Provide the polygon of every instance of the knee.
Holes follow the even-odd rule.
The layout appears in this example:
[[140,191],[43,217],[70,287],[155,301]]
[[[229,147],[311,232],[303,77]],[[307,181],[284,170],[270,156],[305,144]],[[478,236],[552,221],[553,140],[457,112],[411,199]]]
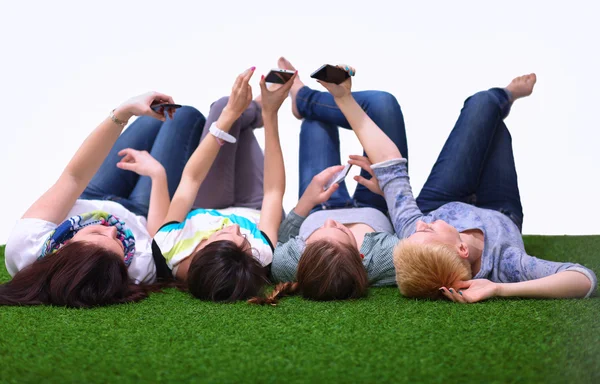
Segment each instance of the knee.
[[201,132],[206,121],[206,119],[202,113],[194,107],[188,106],[182,106],[181,108],[177,109],[174,115],[173,120],[174,123],[183,126],[189,126],[189,128],[193,130],[197,130]]
[[381,91],[372,91],[368,99],[368,104],[366,108],[367,113],[371,113],[378,114],[376,113],[394,114],[392,113],[399,114],[401,117],[402,114],[400,106],[395,96],[389,92]]
[[219,116],[225,108],[226,107],[229,100],[229,96],[224,96],[226,97],[222,97],[211,104],[210,110],[210,114],[215,114]]
[[191,118],[200,119],[204,119],[203,115],[200,111],[193,107],[189,106],[183,106],[175,111],[175,118],[183,118],[187,119]]
[[481,91],[476,93],[468,98],[465,102],[465,104],[470,103],[468,104],[481,105],[493,105],[498,104],[498,98],[492,91],[488,90],[486,91]]

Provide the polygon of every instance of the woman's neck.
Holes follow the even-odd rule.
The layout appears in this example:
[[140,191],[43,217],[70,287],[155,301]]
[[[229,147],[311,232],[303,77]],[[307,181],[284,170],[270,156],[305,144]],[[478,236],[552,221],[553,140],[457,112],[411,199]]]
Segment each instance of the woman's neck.
[[374,232],[374,229],[370,226],[366,224],[362,223],[353,223],[351,224],[346,224],[347,228],[351,231],[355,238],[359,252],[361,248],[366,234],[367,233]]
[[468,247],[469,251],[469,255],[467,259],[471,266],[472,274],[474,276],[480,271],[481,267],[481,258],[483,253],[484,247],[484,235],[482,231],[478,229],[472,229],[461,232],[461,237]]

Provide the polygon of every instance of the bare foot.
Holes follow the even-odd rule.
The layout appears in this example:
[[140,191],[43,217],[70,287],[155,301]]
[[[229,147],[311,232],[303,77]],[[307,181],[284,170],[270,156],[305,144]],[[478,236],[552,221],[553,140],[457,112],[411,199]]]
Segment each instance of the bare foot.
[[509,91],[512,95],[514,101],[520,98],[525,97],[531,95],[532,91],[537,79],[535,73],[530,74],[514,78],[511,82],[505,89]]
[[[304,85],[299,76],[297,76],[290,90],[290,94],[292,99],[292,112],[295,117],[301,121],[302,117],[299,112],[297,108],[296,101],[296,97],[298,92]],[[296,69],[285,57],[280,57],[277,64],[279,68],[284,69],[293,70],[295,71]]]

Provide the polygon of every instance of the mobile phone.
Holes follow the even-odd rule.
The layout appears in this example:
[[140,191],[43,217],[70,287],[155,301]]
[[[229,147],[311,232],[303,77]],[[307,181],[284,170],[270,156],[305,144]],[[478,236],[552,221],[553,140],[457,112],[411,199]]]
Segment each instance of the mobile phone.
[[160,108],[169,109],[177,109],[182,107],[181,105],[175,104],[165,103],[162,103],[158,104],[154,104],[150,106],[152,110],[158,113]]
[[346,164],[344,168],[333,176],[327,183],[323,188],[326,190],[328,189],[334,184],[342,182],[349,172],[349,171],[352,166],[352,164]]
[[324,82],[336,84],[340,84],[350,77],[348,72],[338,67],[327,64],[323,65],[310,75],[310,77]]
[[284,84],[292,78],[295,73],[295,71],[288,70],[284,69],[272,69],[265,78],[265,81],[269,83]]

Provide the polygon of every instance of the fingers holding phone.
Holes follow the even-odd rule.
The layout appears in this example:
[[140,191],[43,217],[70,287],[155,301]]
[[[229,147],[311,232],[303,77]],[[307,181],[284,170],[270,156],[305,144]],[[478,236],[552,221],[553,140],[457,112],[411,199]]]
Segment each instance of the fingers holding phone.
[[356,71],[353,67],[344,64],[336,66],[325,64],[311,74],[311,77],[316,79],[322,85],[336,98],[341,98],[351,93],[352,84],[351,77],[355,75]]
[[159,114],[164,116],[167,115],[172,119],[173,119],[176,109],[183,107],[181,106],[183,105],[168,103],[155,103],[150,106],[151,109],[155,112]]
[[168,103],[173,104],[174,102],[172,97],[158,92],[150,92],[134,97],[128,100],[115,109],[114,113],[117,118],[122,121],[127,121],[133,116],[139,116],[146,115],[164,121],[165,117],[152,109],[151,106],[158,103]]
[[[262,76],[260,81],[261,93],[261,101],[263,113],[272,114],[276,114],[284,101],[287,97],[294,82],[297,76],[297,71],[279,70],[271,70],[267,76]],[[282,85],[271,89],[267,88],[266,82],[274,82],[268,80],[270,75],[273,79],[274,76],[281,80],[286,79]],[[285,77],[278,77],[278,76],[285,73]],[[288,76],[291,71],[291,76],[287,77]],[[276,73],[276,76],[271,74]]]
[[292,79],[292,78],[297,71],[284,69],[272,69],[265,77],[265,82],[275,84],[285,84]]

